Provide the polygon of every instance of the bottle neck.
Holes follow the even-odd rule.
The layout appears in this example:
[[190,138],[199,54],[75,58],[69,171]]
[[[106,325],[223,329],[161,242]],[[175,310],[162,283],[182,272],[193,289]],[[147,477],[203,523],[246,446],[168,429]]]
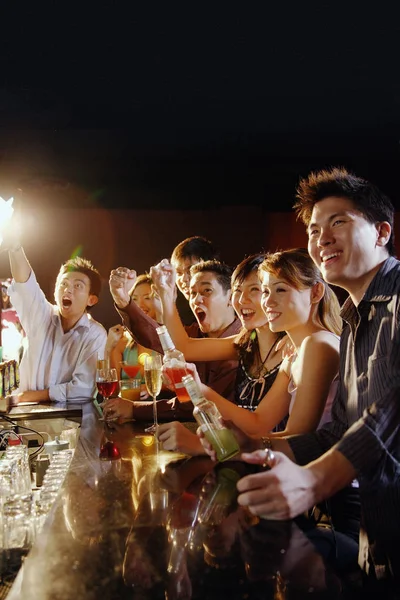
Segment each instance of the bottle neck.
[[201,393],[195,381],[191,381],[187,383],[186,384],[186,388],[189,396],[194,406],[198,406],[206,400],[202,394]]
[[173,342],[168,332],[164,332],[160,334],[159,335],[159,336],[162,348],[164,353],[168,352],[169,351],[175,350],[175,347]]
[[190,396],[192,402],[195,407],[198,406],[199,406],[205,402],[207,400],[202,396]]

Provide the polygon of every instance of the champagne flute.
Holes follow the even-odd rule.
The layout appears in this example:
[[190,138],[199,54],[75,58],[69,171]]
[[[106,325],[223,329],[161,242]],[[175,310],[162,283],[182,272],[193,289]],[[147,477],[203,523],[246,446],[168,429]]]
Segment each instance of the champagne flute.
[[145,382],[148,393],[153,399],[153,409],[154,421],[152,425],[144,430],[147,432],[156,434],[158,424],[157,413],[157,405],[156,396],[160,393],[162,385],[162,361],[160,355],[149,356],[149,355],[145,357],[144,370]]
[[118,389],[119,382],[118,381],[117,370],[114,368],[98,368],[96,371],[96,384],[98,391],[103,397],[103,402],[99,405],[103,408],[105,404],[109,399]]
[[104,350],[97,353],[97,360],[96,369],[99,369],[110,368],[110,362],[108,352]]

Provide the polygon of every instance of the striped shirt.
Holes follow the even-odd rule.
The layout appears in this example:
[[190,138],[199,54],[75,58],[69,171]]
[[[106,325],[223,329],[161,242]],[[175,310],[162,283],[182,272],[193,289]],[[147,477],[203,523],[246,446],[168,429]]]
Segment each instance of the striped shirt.
[[349,297],[345,302],[341,312],[344,323],[340,346],[339,386],[332,406],[332,420],[315,433],[294,437],[289,442],[299,464],[305,464],[315,459],[334,445],[349,460],[356,470],[359,483],[361,505],[360,564],[365,571],[374,570],[378,578],[386,575],[389,567],[393,572],[394,563],[400,564],[395,557],[400,541],[400,261],[390,256],[382,265],[357,308]]

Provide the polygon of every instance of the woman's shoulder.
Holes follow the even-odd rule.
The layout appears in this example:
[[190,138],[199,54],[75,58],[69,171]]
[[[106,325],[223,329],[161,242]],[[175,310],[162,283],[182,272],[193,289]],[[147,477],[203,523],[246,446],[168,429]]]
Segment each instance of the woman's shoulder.
[[340,336],[330,331],[325,329],[321,329],[312,333],[305,337],[301,345],[301,349],[302,351],[315,349],[330,348],[336,349],[339,353]]

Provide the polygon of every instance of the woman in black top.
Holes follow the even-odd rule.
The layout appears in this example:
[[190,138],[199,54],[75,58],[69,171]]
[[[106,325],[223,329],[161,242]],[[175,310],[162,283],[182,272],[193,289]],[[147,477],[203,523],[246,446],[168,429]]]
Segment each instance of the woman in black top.
[[261,308],[261,287],[258,276],[258,268],[266,256],[260,253],[251,255],[243,260],[236,268],[232,276],[232,299],[234,307],[243,325],[242,331],[234,342],[239,355],[239,366],[236,379],[235,403],[239,406],[253,411],[270,388],[275,380],[282,360],[282,356],[279,343],[285,335],[285,332],[276,334],[272,333],[264,313]]

